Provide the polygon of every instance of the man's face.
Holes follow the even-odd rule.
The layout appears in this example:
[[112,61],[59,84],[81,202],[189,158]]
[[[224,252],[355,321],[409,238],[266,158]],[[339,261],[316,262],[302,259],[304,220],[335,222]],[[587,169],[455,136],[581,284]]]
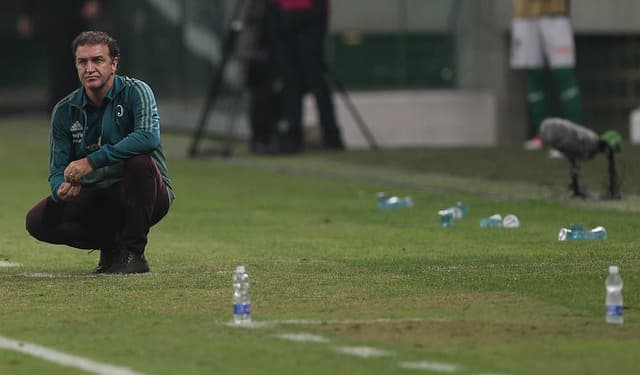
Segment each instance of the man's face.
[[109,54],[108,46],[103,44],[96,45],[81,45],[76,48],[76,55],[75,60],[76,68],[78,73],[79,79],[86,90],[99,91],[104,88],[107,84],[112,82],[112,79],[117,69],[118,59],[116,58],[112,60]]

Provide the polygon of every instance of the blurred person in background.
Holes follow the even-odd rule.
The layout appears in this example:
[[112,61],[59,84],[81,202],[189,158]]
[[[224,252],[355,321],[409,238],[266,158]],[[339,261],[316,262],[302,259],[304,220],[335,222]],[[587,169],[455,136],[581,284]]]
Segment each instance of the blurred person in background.
[[285,116],[288,126],[286,132],[280,137],[279,150],[284,153],[295,153],[304,151],[303,116],[303,96],[309,91],[314,95],[319,116],[322,136],[322,145],[323,149],[342,150],[344,146],[336,118],[332,90],[327,79],[327,65],[325,59],[325,39],[328,31],[329,13],[329,0],[270,0],[276,7],[274,22],[279,60],[284,82],[284,100]]
[[151,88],[142,81],[116,74],[120,59],[119,48],[115,40],[105,33],[90,31],[79,34],[72,45],[76,70],[82,86],[64,97],[54,107],[51,118],[49,168],[49,180],[51,195],[38,203],[27,213],[26,226],[29,233],[38,240],[54,244],[62,244],[81,249],[100,249],[100,260],[93,273],[127,274],[149,272],[149,267],[144,254],[150,227],[160,221],[167,213],[174,197],[160,138],[160,125],[156,102]]
[[48,56],[50,56],[50,68],[48,100],[48,110],[52,109],[56,102],[62,97],[78,87],[76,71],[71,63],[69,51],[72,40],[81,32],[90,28],[101,12],[102,4],[97,0],[25,0],[21,3],[22,8],[16,23],[17,32],[20,37],[27,38],[35,37],[42,38],[46,43]]
[[255,2],[248,23],[250,27],[252,40],[250,44],[249,52],[246,57],[248,61],[247,78],[247,84],[250,94],[249,116],[251,128],[251,136],[249,146],[250,151],[255,154],[273,154],[278,152],[276,138],[278,124],[282,120],[284,113],[284,105],[281,74],[278,60],[274,28],[272,24],[274,8],[272,3],[265,1]]
[[543,145],[538,132],[540,125],[545,118],[550,117],[547,98],[551,88],[545,87],[545,62],[549,65],[557,90],[558,88],[564,118],[577,123],[582,123],[582,112],[581,95],[574,69],[575,65],[575,52],[573,32],[569,16],[570,7],[569,0],[513,0],[513,10],[511,50],[511,57],[510,61],[512,69],[525,69],[527,79],[527,97],[530,120],[529,138],[525,143],[524,147],[528,150],[542,149]]

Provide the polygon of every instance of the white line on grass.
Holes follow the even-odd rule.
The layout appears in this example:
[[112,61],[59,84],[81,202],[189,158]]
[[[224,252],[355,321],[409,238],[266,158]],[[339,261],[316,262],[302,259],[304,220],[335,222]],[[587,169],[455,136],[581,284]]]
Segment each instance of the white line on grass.
[[3,260],[0,260],[0,267],[18,267],[23,266],[19,263],[11,262]]
[[63,274],[53,274],[38,272],[25,272],[20,274],[22,276],[32,278],[94,278],[99,276],[100,275],[86,274],[88,275],[81,274],[83,275]]
[[[377,318],[379,319],[345,320],[307,320],[303,319],[285,320],[276,320],[270,321],[274,324],[291,325],[322,325],[329,324],[340,325],[369,324],[378,324],[399,323],[424,322],[424,319],[416,318],[400,318],[396,319],[390,318]],[[440,319],[434,319],[430,321],[435,321]]]
[[400,362],[398,367],[409,369],[424,370],[431,371],[452,373],[458,371],[458,366],[454,364],[444,363],[440,362],[424,361],[418,362]]
[[394,355],[394,353],[389,351],[379,349],[371,347],[363,346],[342,346],[334,348],[336,351],[342,354],[350,355],[359,357],[364,358],[385,357]]
[[322,336],[312,334],[308,333],[285,333],[283,334],[278,334],[274,335],[275,337],[290,341],[299,342],[306,342],[325,343],[330,341],[330,340]]
[[449,320],[445,318],[432,318],[428,319],[412,318],[401,318],[397,319],[389,318],[378,318],[380,319],[358,320],[309,320],[303,319],[281,320],[275,320],[253,321],[249,324],[235,324],[231,321],[218,321],[218,323],[229,326],[233,326],[241,328],[262,328],[271,327],[277,325],[358,325],[381,324],[414,323],[427,322],[445,322]]
[[125,367],[120,367],[98,362],[85,358],[68,354],[34,344],[21,341],[14,340],[0,335],[0,348],[16,351],[53,362],[64,366],[77,368],[93,374],[104,375],[145,375]]

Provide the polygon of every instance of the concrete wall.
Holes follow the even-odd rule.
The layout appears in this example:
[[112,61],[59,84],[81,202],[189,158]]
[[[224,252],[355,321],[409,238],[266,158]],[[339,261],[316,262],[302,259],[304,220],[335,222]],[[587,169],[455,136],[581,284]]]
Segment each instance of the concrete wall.
[[[405,147],[426,145],[431,146],[459,146],[463,145],[482,146],[489,146],[497,144],[496,111],[495,95],[487,91],[455,90],[428,90],[426,91],[384,91],[351,93],[349,97],[364,121],[363,125],[358,124],[343,95],[335,94],[336,114],[341,127],[346,145],[350,148],[367,148],[370,144],[364,132],[369,132],[380,147]],[[318,126],[318,118],[312,98],[308,96],[305,102],[305,123]]]

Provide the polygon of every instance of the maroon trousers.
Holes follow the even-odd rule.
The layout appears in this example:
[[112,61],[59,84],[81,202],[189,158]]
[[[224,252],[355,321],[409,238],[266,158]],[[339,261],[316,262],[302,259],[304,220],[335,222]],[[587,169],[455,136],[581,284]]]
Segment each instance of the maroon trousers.
[[80,194],[72,201],[57,203],[50,196],[37,203],[26,215],[26,227],[28,232],[38,240],[54,244],[62,244],[82,249],[98,249],[108,251],[126,251],[143,253],[147,243],[147,237],[150,227],[160,221],[167,213],[170,205],[166,186],[153,159],[147,155],[131,157],[124,164],[123,180],[107,188],[82,188]]

